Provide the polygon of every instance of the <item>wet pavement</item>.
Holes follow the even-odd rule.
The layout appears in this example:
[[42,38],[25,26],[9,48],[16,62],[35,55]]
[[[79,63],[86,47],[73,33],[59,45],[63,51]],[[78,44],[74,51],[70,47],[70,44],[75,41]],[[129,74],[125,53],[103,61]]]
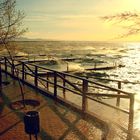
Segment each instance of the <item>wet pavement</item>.
[[[29,135],[25,133],[24,126],[23,116],[29,111],[35,111],[39,112],[40,120],[40,132],[38,135],[38,140],[93,140],[98,140],[113,139],[113,137],[107,137],[107,132],[105,124],[102,123],[93,117],[93,118],[86,117],[70,108],[66,107],[63,105],[41,94],[35,90],[25,85],[22,85],[25,99],[28,100],[38,101],[40,103],[37,105],[27,103],[25,107],[23,109],[21,102],[22,98],[21,93],[18,82],[13,80],[9,76],[7,80],[4,76],[3,82],[4,80],[11,82],[7,85],[2,85],[2,90],[0,94],[0,140],[27,140],[29,139]],[[32,139],[36,139],[33,137],[32,135]]]

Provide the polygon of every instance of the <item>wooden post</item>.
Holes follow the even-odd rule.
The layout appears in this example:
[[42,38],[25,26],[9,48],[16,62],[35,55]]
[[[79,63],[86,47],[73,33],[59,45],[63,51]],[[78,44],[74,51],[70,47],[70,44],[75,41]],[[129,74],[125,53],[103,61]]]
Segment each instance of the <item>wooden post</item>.
[[35,76],[34,83],[37,88],[38,84],[38,79],[37,81],[38,77],[37,79],[38,75],[38,68],[39,67],[35,66]]
[[25,79],[25,75],[24,71],[25,69],[24,62],[22,62],[22,78],[23,82]]
[[67,72],[69,72],[69,63],[67,61]]
[[134,113],[134,95],[132,95],[134,94],[130,95],[130,99],[129,110],[129,118],[128,127],[128,131],[127,140],[132,140],[133,134],[133,127]]
[[28,63],[29,61],[29,52],[28,54]]
[[4,61],[5,69],[5,76],[7,80],[7,59],[8,58],[4,57]]
[[11,67],[11,72],[14,77],[15,72],[14,74],[15,68],[14,64],[12,64]]
[[[116,106],[118,106],[119,108],[120,104],[120,97],[117,97]],[[121,89],[121,81],[118,81],[118,89]],[[118,95],[120,95],[120,92],[118,90]]]
[[82,109],[83,113],[87,110],[88,106],[87,97],[86,99],[86,94],[88,91],[88,81],[84,79],[83,82],[83,88],[82,86],[83,90],[82,103]]
[[58,73],[54,72],[54,97],[57,98],[57,74]]
[[[47,90],[49,90],[49,82],[48,81],[46,82]],[[47,73],[47,80],[49,80],[49,77]]]
[[0,92],[2,88],[2,73],[1,66],[1,62],[0,65]]
[[7,72],[7,58],[5,56],[4,59],[5,63],[4,61],[5,67],[5,72]]
[[[24,71],[25,81],[27,79],[27,75],[26,71],[27,73],[25,66],[24,69],[25,73]],[[24,63],[24,65],[25,65],[25,64]]]
[[66,84],[64,78],[65,80],[66,76],[67,75],[63,74],[64,79],[63,80],[63,88],[64,86],[63,91],[63,95],[64,99],[66,97],[65,94],[65,90],[66,92],[65,88]]
[[16,76],[19,77],[19,69],[16,69]]

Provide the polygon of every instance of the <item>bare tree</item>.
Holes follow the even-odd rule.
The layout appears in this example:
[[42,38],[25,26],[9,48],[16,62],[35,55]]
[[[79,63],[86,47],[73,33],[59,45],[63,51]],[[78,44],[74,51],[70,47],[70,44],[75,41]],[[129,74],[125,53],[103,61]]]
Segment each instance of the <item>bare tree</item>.
[[[15,71],[18,77],[17,70],[14,65],[13,48],[14,48],[13,44],[11,44],[14,40],[23,34],[26,30],[27,29],[24,29],[22,25],[22,21],[24,17],[24,12],[20,11],[21,10],[16,10],[16,0],[2,0],[0,3],[0,48],[2,49],[6,49],[9,55],[10,59],[12,63],[12,66]],[[23,101],[24,99],[24,95],[21,83],[20,84],[20,80],[18,80],[21,91]],[[25,104],[24,105],[25,107]]]
[[7,49],[8,53],[10,56],[10,57],[12,56],[10,52],[10,48],[8,48],[12,45],[10,45],[11,41],[12,41],[16,38],[23,34],[23,33],[27,30],[22,28],[22,20],[24,17],[24,12],[20,11],[21,10],[16,10],[16,0],[2,0],[2,2],[0,4],[0,44],[1,48],[3,47]]
[[[112,22],[116,24],[120,24],[121,23],[122,28],[127,30],[126,31],[126,32],[121,34],[118,38],[129,37],[127,36],[138,34],[140,33],[140,13],[136,12],[124,12],[119,14],[107,16],[104,16],[100,18],[108,22]],[[123,24],[124,22],[124,26]]]

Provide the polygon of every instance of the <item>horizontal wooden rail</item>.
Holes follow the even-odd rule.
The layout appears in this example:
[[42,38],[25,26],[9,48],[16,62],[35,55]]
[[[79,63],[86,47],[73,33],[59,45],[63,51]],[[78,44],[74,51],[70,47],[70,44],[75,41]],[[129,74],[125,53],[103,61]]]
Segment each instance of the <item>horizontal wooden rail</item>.
[[109,107],[120,111],[129,115],[130,115],[129,111],[127,111],[118,107],[110,105],[110,104],[103,102],[94,98],[90,96],[87,96],[87,98],[99,103]]
[[72,78],[75,78],[81,80],[87,80],[89,83],[94,84],[99,86],[104,87],[113,91],[120,92],[125,94],[129,94],[130,95],[135,93],[128,92],[118,89],[117,89],[113,87],[108,86],[104,84],[97,82],[95,82],[91,80],[84,78],[80,77],[70,74],[66,73],[53,70],[39,65],[33,64],[29,64],[27,65],[33,66],[37,66],[39,68],[53,72],[57,72],[57,74],[63,75],[63,74]]
[[128,95],[124,95],[118,94],[120,95],[115,94],[117,95],[113,94],[108,94],[94,93],[88,93],[86,94],[90,96],[101,97],[105,97],[103,96],[110,97],[114,97],[118,98],[116,97],[125,98],[129,98],[129,96]]

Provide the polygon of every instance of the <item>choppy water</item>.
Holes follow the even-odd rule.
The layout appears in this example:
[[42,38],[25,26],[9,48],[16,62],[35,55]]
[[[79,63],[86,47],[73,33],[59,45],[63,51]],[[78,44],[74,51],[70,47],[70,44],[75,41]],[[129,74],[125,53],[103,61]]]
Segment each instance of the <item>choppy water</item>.
[[58,61],[58,65],[54,66],[55,69],[59,70],[64,63],[58,60],[60,58],[76,58],[76,60],[70,61],[68,62],[70,66],[69,65],[70,69],[74,68],[78,70],[83,70],[83,68],[92,68],[95,66],[95,62],[97,66],[99,66],[104,65],[102,66],[118,65],[120,64],[126,67],[119,68],[112,70],[105,71],[106,74],[111,78],[133,81],[134,82],[140,82],[140,43],[117,43],[97,42],[80,42],[72,41],[74,42],[66,41],[48,41],[46,42],[20,42],[19,45],[20,45],[19,50],[21,53],[30,54],[47,54],[48,58],[53,58]]
[[[99,42],[86,42],[66,41],[48,41],[44,42],[19,42],[18,51],[19,54],[46,54],[48,59],[53,58],[56,62],[58,62],[53,65],[45,65],[48,67],[59,70],[66,70],[67,64],[68,63],[70,71],[74,69],[78,71],[82,71],[86,68],[92,68],[96,66],[105,66],[118,65],[120,64],[125,67],[123,67],[110,70],[103,71],[99,71],[95,74],[102,77],[121,80],[126,80],[138,83],[140,83],[140,43],[121,43]],[[140,129],[140,84],[128,84],[122,88],[124,88],[124,90],[131,92],[136,93],[136,103],[135,107],[136,115],[135,127]],[[60,58],[74,58],[74,60],[72,61],[65,62],[60,60]],[[114,86],[112,82],[112,86]]]

